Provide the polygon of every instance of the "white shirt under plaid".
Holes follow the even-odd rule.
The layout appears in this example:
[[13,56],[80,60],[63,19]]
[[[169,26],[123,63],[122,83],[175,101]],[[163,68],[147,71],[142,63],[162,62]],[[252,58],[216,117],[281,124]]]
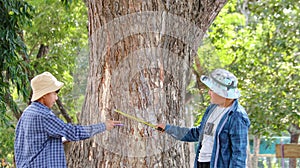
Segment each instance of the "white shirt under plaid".
[[104,132],[106,129],[105,124],[103,123],[87,126],[74,125],[65,123],[62,120],[55,116],[53,112],[46,106],[38,102],[31,102],[33,103],[26,108],[18,122],[16,129],[16,135],[15,139],[14,148],[16,164],[17,168],[62,168],[67,167],[62,141],[62,137],[64,137],[70,141],[76,141],[86,139],[98,133]]

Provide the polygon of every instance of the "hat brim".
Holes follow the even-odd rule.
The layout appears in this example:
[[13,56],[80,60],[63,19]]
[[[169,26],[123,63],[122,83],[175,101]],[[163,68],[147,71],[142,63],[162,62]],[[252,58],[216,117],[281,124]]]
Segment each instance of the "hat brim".
[[54,85],[52,85],[49,87],[44,88],[43,90],[39,90],[38,92],[33,92],[33,94],[31,100],[32,102],[37,100],[41,98],[43,96],[49,93],[54,92],[60,89],[61,89],[61,88],[64,84],[64,83],[57,81],[56,81]]
[[202,83],[206,85],[209,88],[215,93],[225,98],[232,99],[236,99],[240,97],[241,96],[240,91],[236,88],[231,88],[229,89],[224,86],[222,86],[220,85],[211,78],[203,75],[200,79]]

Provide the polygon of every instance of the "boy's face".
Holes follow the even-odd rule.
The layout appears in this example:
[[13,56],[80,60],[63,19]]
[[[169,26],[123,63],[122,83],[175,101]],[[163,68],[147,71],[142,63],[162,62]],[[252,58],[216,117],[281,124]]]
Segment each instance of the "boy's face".
[[225,101],[226,103],[226,98],[225,98],[221,96],[220,96],[214,92],[210,89],[208,92],[210,96],[210,101],[212,104],[223,105],[224,105]]
[[58,97],[56,92],[52,92],[50,93],[49,93],[43,96],[43,104],[50,108],[53,106],[58,98]]

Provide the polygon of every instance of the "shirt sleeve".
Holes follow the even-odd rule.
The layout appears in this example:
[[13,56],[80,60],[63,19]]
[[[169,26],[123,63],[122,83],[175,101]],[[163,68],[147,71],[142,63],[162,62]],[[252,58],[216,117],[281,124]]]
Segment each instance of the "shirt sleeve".
[[96,134],[104,132],[106,129],[105,123],[101,123],[93,125],[86,126],[76,125],[66,123],[54,115],[49,114],[51,115],[47,115],[43,120],[43,123],[44,129],[48,134],[49,136],[58,138],[65,137],[67,140],[72,141],[76,141],[86,139],[91,137]]
[[202,138],[202,134],[201,132],[203,125],[206,121],[203,121],[204,118],[208,119],[207,118],[207,116],[210,115],[209,111],[216,105],[210,105],[206,110],[201,122],[199,126],[190,128],[185,127],[181,127],[172,125],[166,125],[165,131],[170,135],[177,140],[189,142],[200,142],[198,141]]
[[166,130],[165,128],[166,133],[167,133],[177,140],[189,142],[197,142],[199,139],[199,134],[198,127],[189,128],[176,126],[170,125],[166,125]]

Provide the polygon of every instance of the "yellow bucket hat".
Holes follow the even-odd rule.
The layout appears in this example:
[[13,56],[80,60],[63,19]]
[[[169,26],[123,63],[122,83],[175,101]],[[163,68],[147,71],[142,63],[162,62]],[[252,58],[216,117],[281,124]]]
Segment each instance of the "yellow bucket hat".
[[33,91],[33,94],[31,100],[32,102],[37,100],[43,96],[49,93],[54,92],[60,89],[64,84],[56,79],[52,74],[48,72],[44,72],[44,73],[38,75],[34,77],[31,81],[31,87]]

